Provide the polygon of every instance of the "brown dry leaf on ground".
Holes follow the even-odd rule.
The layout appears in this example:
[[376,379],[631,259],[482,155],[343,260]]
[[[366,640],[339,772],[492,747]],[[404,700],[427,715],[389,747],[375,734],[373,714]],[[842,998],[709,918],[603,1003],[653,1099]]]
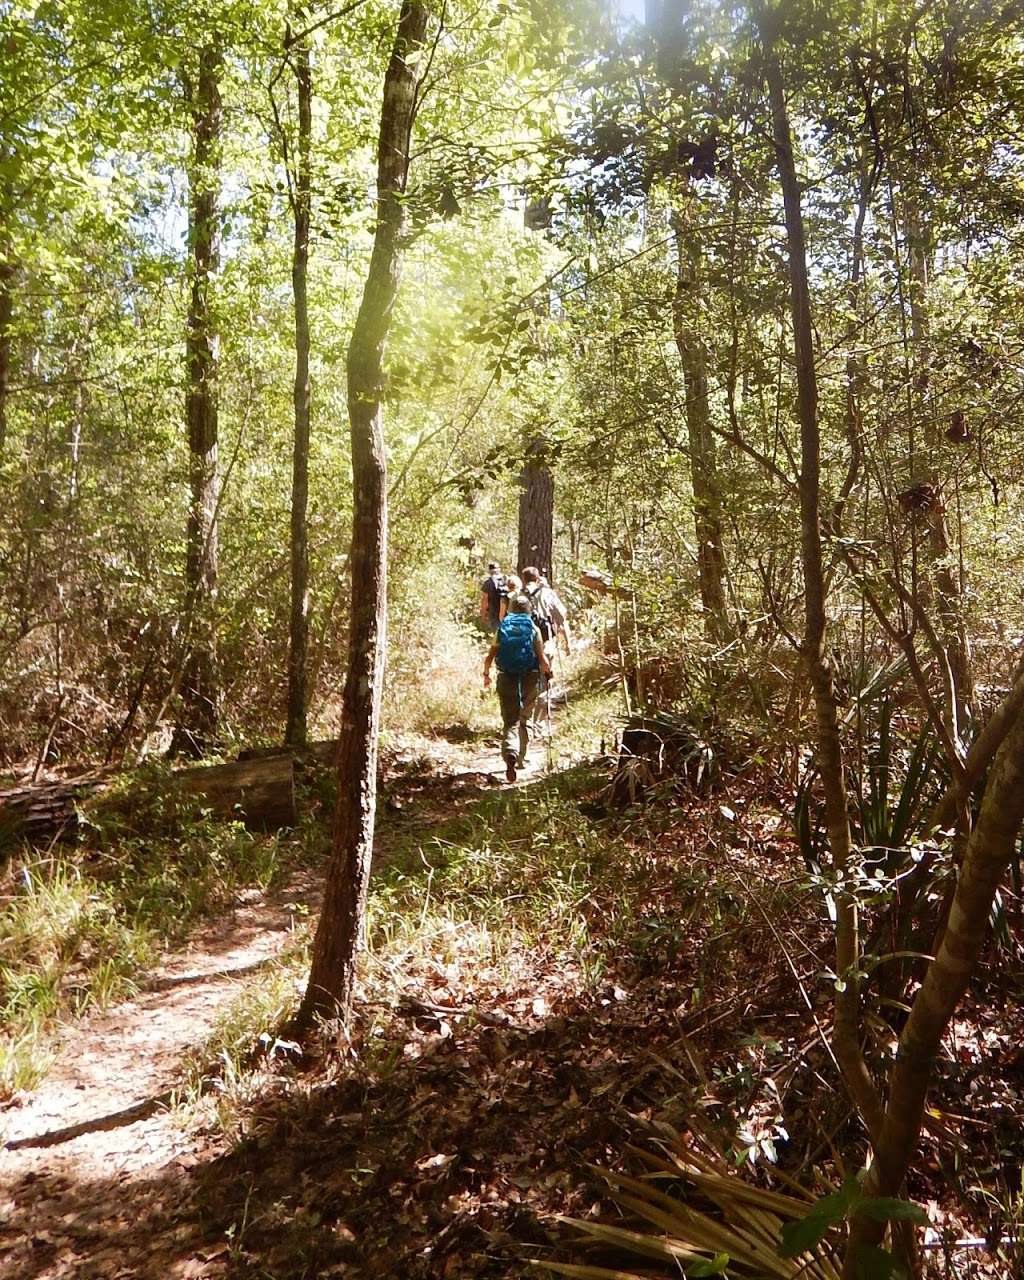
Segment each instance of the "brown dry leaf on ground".
[[[455,937],[443,958],[413,952],[369,974],[351,1036],[299,1071],[282,1064],[259,1075],[240,1119],[244,1138],[231,1148],[222,1132],[183,1129],[158,1100],[176,1082],[176,1065],[238,981],[223,974],[267,955],[288,939],[289,900],[253,904],[166,965],[165,982],[116,1010],[85,1022],[36,1099],[6,1114],[9,1135],[24,1136],[120,1110],[144,1097],[158,1101],[136,1119],[88,1130],[57,1146],[4,1152],[5,1216],[0,1232],[0,1268],[19,1280],[193,1277],[348,1277],[354,1280],[462,1280],[523,1275],[527,1258],[584,1259],[552,1218],[615,1215],[589,1166],[622,1167],[627,1143],[661,1126],[683,1129],[696,1106],[763,1162],[769,1150],[791,1165],[811,1156],[820,1165],[845,1135],[856,1138],[819,1033],[828,1020],[828,927],[810,907],[799,921],[758,905],[791,893],[802,869],[753,778],[731,779],[726,818],[717,799],[694,800],[654,832],[636,827],[632,931],[604,954],[600,972],[585,972],[556,937],[514,945],[497,957]],[[993,1011],[981,998],[965,1010],[950,1050],[968,1065],[941,1083],[924,1166],[910,1192],[941,1209],[953,1231],[967,1230],[949,1180],[950,1156],[966,1134],[993,1159],[1019,1160],[1024,1073],[1018,1053],[1020,1010]],[[407,788],[395,782],[395,822],[404,833],[477,803],[481,772],[451,757],[434,783],[420,768]],[[591,894],[578,907],[593,932],[615,924],[616,895]],[[964,1278],[999,1274],[974,1257]]]

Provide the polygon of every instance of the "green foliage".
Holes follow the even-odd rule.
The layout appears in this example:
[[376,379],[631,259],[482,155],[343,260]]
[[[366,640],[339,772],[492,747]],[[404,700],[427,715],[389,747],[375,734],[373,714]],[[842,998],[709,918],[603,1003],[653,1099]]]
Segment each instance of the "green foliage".
[[[795,1258],[817,1245],[834,1225],[862,1216],[883,1222],[906,1221],[926,1225],[929,1219],[921,1207],[911,1202],[889,1197],[873,1197],[864,1195],[860,1178],[852,1173],[844,1181],[840,1189],[819,1199],[807,1215],[782,1227],[779,1254],[785,1258]],[[886,1280],[901,1273],[894,1268],[891,1256],[883,1249],[874,1248],[862,1256],[859,1263],[864,1280]]]

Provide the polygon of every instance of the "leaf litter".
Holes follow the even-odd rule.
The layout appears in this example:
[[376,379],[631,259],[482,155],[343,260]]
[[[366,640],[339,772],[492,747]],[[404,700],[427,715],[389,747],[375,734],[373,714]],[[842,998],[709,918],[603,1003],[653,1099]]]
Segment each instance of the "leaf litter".
[[[256,1073],[230,1134],[214,1123],[190,1128],[165,1109],[118,1129],[84,1134],[58,1149],[7,1152],[0,1259],[5,1275],[50,1278],[320,1276],[407,1280],[522,1276],[529,1261],[622,1262],[571,1240],[556,1219],[623,1221],[593,1168],[623,1168],[629,1143],[683,1131],[697,1112],[724,1135],[731,1158],[761,1181],[774,1160],[796,1171],[826,1164],[854,1129],[827,1051],[829,933],[802,886],[798,856],[756,778],[732,779],[727,816],[717,801],[694,798],[650,825],[619,823],[635,853],[631,875],[580,902],[591,938],[608,935],[595,965],[556,930],[506,938],[507,950],[488,955],[468,931],[453,930],[440,957],[415,950],[367,965],[353,1027],[301,1066],[273,1057]],[[985,1140],[994,1152],[1024,1111],[1020,1063],[1004,1011],[994,1020],[977,1001],[957,1024],[956,1043],[979,1069],[947,1082],[935,1109],[947,1131],[933,1127],[914,1193],[951,1235],[968,1229],[970,1204],[951,1193],[945,1162],[965,1123],[992,1123]],[[77,1040],[109,1047],[109,1081],[75,1090],[75,1045],[51,1080],[88,1097],[85,1109],[96,1115],[115,1093],[175,1083],[174,1064],[202,1036],[203,1008],[183,1005],[176,1036],[164,1025],[151,1045],[130,1039],[129,1028],[159,1016],[152,1001],[166,988],[78,1025]],[[473,806],[489,774],[475,761],[445,759],[433,783],[421,770],[390,812],[394,825],[428,829],[440,811]],[[48,1123],[80,1113],[50,1097]],[[964,1276],[997,1275],[978,1257]],[[117,1047],[132,1044],[135,1063]]]

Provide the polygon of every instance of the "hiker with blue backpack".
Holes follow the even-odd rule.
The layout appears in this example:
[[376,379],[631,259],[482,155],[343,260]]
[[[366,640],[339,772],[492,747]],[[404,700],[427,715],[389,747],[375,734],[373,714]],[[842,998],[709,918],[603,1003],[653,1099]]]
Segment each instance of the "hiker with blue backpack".
[[490,669],[493,663],[498,667],[497,690],[503,723],[502,756],[506,765],[506,777],[509,782],[516,782],[517,770],[525,766],[530,733],[529,725],[541,686],[541,677],[551,678],[551,667],[544,650],[544,642],[531,614],[530,600],[522,594],[509,598],[506,615],[499,625],[496,639],[485,659],[483,671],[484,688],[491,685]]

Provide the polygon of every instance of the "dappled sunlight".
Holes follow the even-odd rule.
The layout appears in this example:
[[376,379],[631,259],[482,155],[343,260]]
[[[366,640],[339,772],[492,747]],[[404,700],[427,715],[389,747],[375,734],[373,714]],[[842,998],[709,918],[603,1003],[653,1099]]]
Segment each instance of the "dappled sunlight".
[[50,0],[0,6],[0,1274],[19,1280],[502,1280],[549,1272],[586,1280],[1024,1280],[1024,452],[1024,6],[1012,0],[827,4],[812,0],[284,0],[275,3]]

